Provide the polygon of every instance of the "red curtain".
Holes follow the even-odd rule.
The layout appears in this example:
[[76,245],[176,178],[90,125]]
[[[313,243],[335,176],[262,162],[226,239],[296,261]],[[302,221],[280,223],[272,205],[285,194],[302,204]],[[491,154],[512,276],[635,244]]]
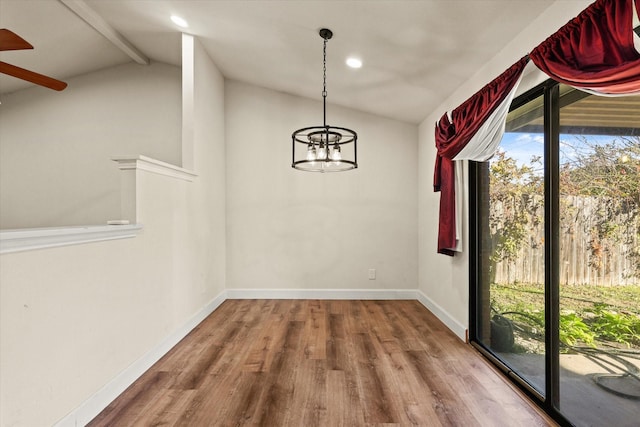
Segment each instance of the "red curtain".
[[436,125],[435,136],[437,153],[434,177],[434,189],[441,192],[439,219],[438,252],[453,256],[456,243],[455,216],[455,180],[453,159],[468,143],[514,87],[529,58],[544,72],[557,81],[579,88],[587,89],[603,94],[621,94],[640,93],[640,53],[634,48],[633,13],[640,13],[640,0],[596,0],[592,5],[533,50],[528,57],[523,58],[453,111],[450,118],[446,113]]
[[640,93],[640,54],[634,47],[632,21],[634,12],[634,2],[636,10],[640,11],[640,0],[598,0],[579,15],[530,52],[530,57],[537,67],[557,81],[579,88],[587,88],[605,94],[627,94],[636,92]]
[[456,244],[455,215],[455,180],[453,159],[469,142],[479,129],[507,96],[514,87],[528,62],[528,58],[524,57],[484,87],[458,107],[451,112],[451,121],[446,113],[442,117],[436,125],[435,134],[437,153],[434,177],[434,191],[441,191],[440,204],[438,246],[438,253],[453,255]]

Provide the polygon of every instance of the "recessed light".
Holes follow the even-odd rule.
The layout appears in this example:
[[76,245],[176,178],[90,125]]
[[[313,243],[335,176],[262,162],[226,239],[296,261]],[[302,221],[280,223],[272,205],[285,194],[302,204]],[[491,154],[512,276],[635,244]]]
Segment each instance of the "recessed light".
[[361,68],[362,66],[362,62],[360,59],[353,57],[349,57],[348,59],[347,57],[346,63],[349,67],[354,68]]
[[173,14],[170,18],[175,24],[183,28],[188,28],[188,24],[186,20],[178,16],[174,15]]

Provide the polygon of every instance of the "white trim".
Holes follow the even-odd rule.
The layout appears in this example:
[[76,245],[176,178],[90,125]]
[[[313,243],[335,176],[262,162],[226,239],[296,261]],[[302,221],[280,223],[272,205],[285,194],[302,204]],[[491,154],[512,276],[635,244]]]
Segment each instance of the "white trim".
[[384,300],[417,299],[416,290],[363,289],[260,289],[227,289],[227,299],[314,299],[337,300]]
[[195,145],[195,106],[194,102],[195,96],[195,39],[193,35],[182,33],[182,135],[181,145],[182,149],[182,165],[187,168],[195,169],[194,147]]
[[113,161],[117,162],[120,170],[142,170],[183,180],[191,182],[198,176],[195,172],[164,162],[142,155],[136,156],[116,156],[112,157]]
[[457,336],[466,343],[468,335],[468,331],[466,327],[460,323],[445,310],[419,290],[416,290],[415,293],[418,301],[441,321]]
[[128,238],[135,237],[142,228],[142,224],[132,224],[128,225],[100,225],[65,227],[58,227],[23,229],[0,230],[0,254],[10,253],[78,244]]
[[94,418],[133,383],[176,345],[181,340],[226,300],[226,291],[223,291],[191,318],[181,327],[136,361],[84,402],[80,406],[56,423],[53,427],[69,427],[84,426]]

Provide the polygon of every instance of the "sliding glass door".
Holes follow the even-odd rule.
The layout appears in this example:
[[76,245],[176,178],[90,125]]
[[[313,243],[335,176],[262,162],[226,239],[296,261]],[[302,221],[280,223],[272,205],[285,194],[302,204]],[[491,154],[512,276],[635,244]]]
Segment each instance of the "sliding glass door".
[[640,415],[640,97],[597,97],[550,81],[514,100],[500,150],[489,162],[472,164],[471,233],[474,238],[472,260],[472,340],[561,423],[582,426],[606,425],[637,426]]
[[481,211],[477,218],[481,226],[480,270],[482,274],[480,283],[479,322],[478,339],[498,357],[518,371],[521,377],[540,394],[544,394],[545,386],[544,368],[545,364],[544,281],[544,175],[543,167],[544,151],[544,133],[541,125],[543,117],[543,95],[539,92],[529,102],[512,110],[508,119],[507,129],[498,152],[489,162],[477,164],[479,170],[478,183],[481,195],[480,204]]
[[561,347],[560,364],[560,411],[578,425],[639,425],[640,407],[640,191],[640,97],[615,98],[594,96],[575,91],[572,102],[560,105],[560,145],[559,195],[560,201],[559,238],[560,275],[559,279]]

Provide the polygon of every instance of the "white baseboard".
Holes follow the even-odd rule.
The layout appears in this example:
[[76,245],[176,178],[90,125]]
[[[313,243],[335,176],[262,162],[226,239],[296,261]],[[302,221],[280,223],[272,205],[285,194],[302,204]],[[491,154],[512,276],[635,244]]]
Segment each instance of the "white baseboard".
[[93,419],[155,363],[227,299],[225,290],[223,291],[177,330],[136,361],[78,407],[54,425],[56,427],[83,427]]
[[364,289],[227,289],[227,298],[232,299],[322,299],[329,300],[333,299],[354,300],[360,299],[365,300],[382,300],[417,299],[416,290]]
[[420,291],[416,289],[416,299],[441,321],[457,336],[462,340],[466,342],[468,339],[468,331],[466,327],[460,323],[454,318],[444,309]]
[[79,427],[84,426],[93,419],[155,363],[227,299],[310,299],[397,300],[404,299],[417,300],[437,317],[462,340],[466,340],[467,334],[467,329],[452,317],[449,313],[418,290],[351,289],[347,290],[340,289],[228,289],[221,293],[190,319],[181,327],[127,368],[77,408],[55,424],[54,427]]

